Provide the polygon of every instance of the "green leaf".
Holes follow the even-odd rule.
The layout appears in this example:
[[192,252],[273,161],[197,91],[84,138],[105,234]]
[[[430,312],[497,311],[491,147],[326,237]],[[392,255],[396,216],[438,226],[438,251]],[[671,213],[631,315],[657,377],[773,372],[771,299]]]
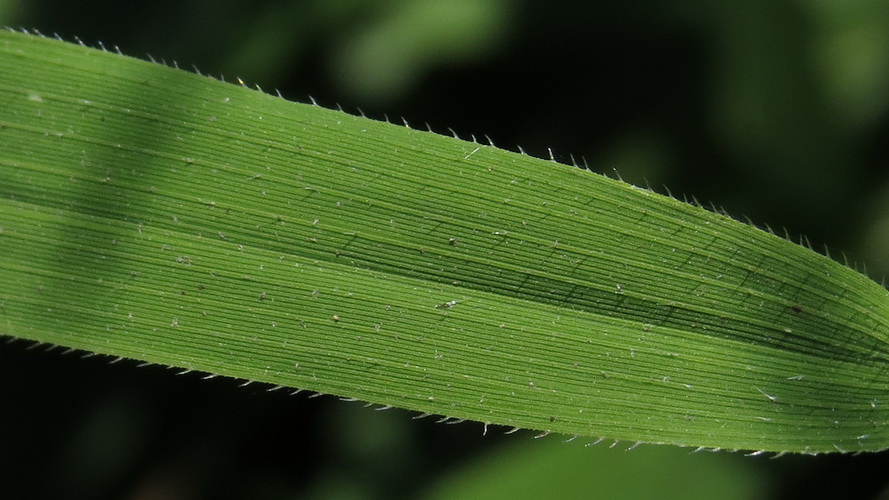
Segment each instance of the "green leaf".
[[606,498],[610,500],[629,500],[661,498],[665,496],[687,500],[710,500],[716,498],[727,500],[765,498],[772,479],[745,457],[726,454],[694,454],[678,448],[664,447],[640,447],[631,453],[602,446],[591,448],[565,445],[557,441],[530,440],[509,444],[463,464],[440,479],[423,498],[430,500],[439,499],[470,498],[480,500],[527,498]]
[[887,291],[866,277],[808,249],[726,217],[586,171],[478,144],[279,99],[247,88],[104,51],[20,33],[3,32],[0,45],[0,333],[22,339],[493,424],[597,438],[715,448],[802,452],[880,450],[889,447],[887,427]]

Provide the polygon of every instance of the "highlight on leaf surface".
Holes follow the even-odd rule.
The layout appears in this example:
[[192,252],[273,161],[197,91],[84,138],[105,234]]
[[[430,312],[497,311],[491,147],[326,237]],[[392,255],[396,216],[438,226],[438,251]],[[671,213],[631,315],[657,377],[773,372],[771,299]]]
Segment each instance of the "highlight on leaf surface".
[[587,171],[475,143],[285,100],[237,85],[108,52],[21,33],[0,32],[0,253],[0,333],[7,336],[497,425],[623,441],[779,452],[870,451],[889,447],[886,368],[889,358],[888,291],[859,273],[803,247],[732,219]]

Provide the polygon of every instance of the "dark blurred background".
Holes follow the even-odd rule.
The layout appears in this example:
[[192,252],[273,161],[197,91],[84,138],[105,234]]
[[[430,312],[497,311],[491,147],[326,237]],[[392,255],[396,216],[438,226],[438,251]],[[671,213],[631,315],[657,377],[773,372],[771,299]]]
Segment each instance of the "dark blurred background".
[[[363,113],[467,138],[488,136],[500,147],[587,165],[591,170],[718,207],[762,227],[766,225],[842,255],[880,282],[889,268],[889,1],[869,0],[852,2],[763,0],[739,2],[622,1],[392,0],[227,1],[195,0],[116,1],[0,0],[0,25],[28,28],[93,45],[117,46],[127,55],[155,59],[283,93],[285,98]],[[674,498],[889,498],[889,455],[752,457],[651,446],[625,451],[626,446],[560,444],[561,437],[538,439],[493,428],[483,437],[480,424],[445,425],[398,410],[376,411],[329,397],[310,399],[223,379],[206,380],[160,368],[40,349],[15,341],[0,345],[0,498],[257,498],[510,498],[525,497]]]

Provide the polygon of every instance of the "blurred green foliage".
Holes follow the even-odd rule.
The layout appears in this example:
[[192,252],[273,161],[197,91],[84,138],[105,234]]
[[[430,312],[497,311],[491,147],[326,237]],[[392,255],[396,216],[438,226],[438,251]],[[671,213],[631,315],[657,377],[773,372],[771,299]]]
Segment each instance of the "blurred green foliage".
[[[730,214],[808,238],[865,265],[878,281],[889,271],[889,39],[889,3],[874,0],[848,2],[771,0],[695,3],[662,0],[621,2],[470,0],[385,0],[213,2],[209,0],[159,0],[136,4],[110,1],[0,0],[0,23],[121,49],[132,56],[154,58],[282,92],[287,98],[356,110],[445,132],[449,126],[464,138],[490,136],[497,145],[563,161],[585,161],[591,169],[664,191],[725,207]],[[15,342],[0,349],[3,401],[0,497],[87,498],[296,498],[413,497],[436,491],[448,497],[519,495],[569,497],[595,493],[615,499],[620,492],[663,497],[690,494],[686,477],[699,477],[701,492],[735,492],[735,498],[846,497],[870,498],[889,495],[886,454],[846,457],[743,458],[725,454],[689,456],[686,450],[645,447],[633,451],[555,444],[556,436],[534,441],[523,435],[482,434],[480,424],[452,425],[413,420],[404,412],[378,412],[330,399],[292,398],[228,381],[202,381],[197,376],[175,377],[163,370],[34,352]],[[589,488],[607,484],[619,488],[610,492]]]
[[686,450],[669,447],[643,447],[628,453],[621,449],[609,448],[607,444],[592,448],[566,445],[557,441],[537,441],[528,443],[511,443],[447,476],[434,488],[430,498],[514,499],[519,498],[605,498],[611,500],[649,498],[663,498],[740,500],[762,498],[767,495],[770,478],[763,475],[752,462],[727,454],[691,454]]

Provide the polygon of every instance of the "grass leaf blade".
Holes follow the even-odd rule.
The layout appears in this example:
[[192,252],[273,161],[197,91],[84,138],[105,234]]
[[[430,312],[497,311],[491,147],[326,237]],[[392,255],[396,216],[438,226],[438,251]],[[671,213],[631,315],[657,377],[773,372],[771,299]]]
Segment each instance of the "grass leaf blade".
[[715,448],[805,452],[881,450],[889,446],[887,427],[887,291],[864,276],[807,249],[728,218],[582,170],[486,146],[280,99],[246,88],[119,55],[21,33],[0,32],[0,253],[0,333],[10,336],[482,422],[576,435]]

